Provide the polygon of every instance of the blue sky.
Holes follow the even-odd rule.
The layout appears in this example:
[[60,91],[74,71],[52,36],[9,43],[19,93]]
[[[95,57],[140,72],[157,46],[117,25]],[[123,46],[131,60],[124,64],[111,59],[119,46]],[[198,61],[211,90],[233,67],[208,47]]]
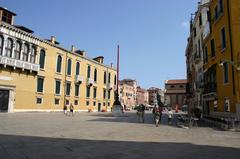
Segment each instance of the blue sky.
[[105,57],[105,63],[109,65],[112,61],[116,65],[116,60],[117,44],[119,41],[121,57],[120,68],[120,79],[125,78],[129,78],[136,79],[142,88],[148,88],[153,86],[163,88],[165,79],[186,78],[185,50],[187,42],[187,38],[189,33],[188,23],[191,13],[195,12],[198,0],[1,0],[0,5],[16,13],[15,24],[23,25],[35,31],[35,35],[44,39],[49,38],[53,34],[64,48],[70,49],[72,43],[79,49],[87,51],[88,56],[92,58],[101,55]]

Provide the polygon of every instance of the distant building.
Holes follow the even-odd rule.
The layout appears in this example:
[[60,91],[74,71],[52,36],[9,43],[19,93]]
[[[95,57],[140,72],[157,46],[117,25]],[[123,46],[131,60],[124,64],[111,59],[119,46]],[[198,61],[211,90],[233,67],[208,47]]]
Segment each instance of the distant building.
[[152,87],[147,90],[149,95],[149,105],[153,105],[157,104],[157,95],[160,95],[161,101],[163,104],[164,102],[164,93],[160,88]]
[[119,96],[121,104],[126,108],[131,108],[136,105],[137,88],[137,82],[136,80],[128,79],[124,79],[120,81],[119,82],[119,95],[121,96]]
[[185,79],[181,80],[166,80],[165,85],[165,103],[169,106],[173,108],[175,108],[176,105],[178,105],[180,109],[185,103],[186,101],[186,88],[187,80]]
[[148,91],[144,89],[139,86],[137,88],[137,93],[136,104],[138,105],[143,104],[144,105],[148,105],[148,100],[149,96]]

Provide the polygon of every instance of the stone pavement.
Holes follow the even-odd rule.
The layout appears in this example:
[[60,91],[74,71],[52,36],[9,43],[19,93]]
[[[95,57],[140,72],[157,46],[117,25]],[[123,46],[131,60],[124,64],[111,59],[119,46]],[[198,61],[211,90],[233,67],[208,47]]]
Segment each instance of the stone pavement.
[[[221,131],[213,128],[204,127],[200,127],[189,129],[184,129],[173,126],[163,125],[156,127],[153,123],[153,118],[151,113],[146,113],[146,119],[145,123],[139,123],[135,112],[127,112],[125,117],[112,117],[110,113],[85,113],[76,113],[74,117],[69,117],[65,116],[61,113],[14,113],[12,114],[0,113],[0,159],[66,159],[75,159],[79,158],[96,159],[140,159],[144,158],[151,159],[159,158],[180,159],[240,159],[240,132]],[[163,120],[166,120],[166,115]]]

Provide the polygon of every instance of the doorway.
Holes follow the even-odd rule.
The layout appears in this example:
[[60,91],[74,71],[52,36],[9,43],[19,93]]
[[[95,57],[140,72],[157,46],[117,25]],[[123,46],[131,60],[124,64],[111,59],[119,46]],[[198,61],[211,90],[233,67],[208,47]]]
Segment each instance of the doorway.
[[101,110],[101,103],[98,103],[98,112],[102,111]]
[[8,112],[9,102],[9,90],[0,90],[0,112]]

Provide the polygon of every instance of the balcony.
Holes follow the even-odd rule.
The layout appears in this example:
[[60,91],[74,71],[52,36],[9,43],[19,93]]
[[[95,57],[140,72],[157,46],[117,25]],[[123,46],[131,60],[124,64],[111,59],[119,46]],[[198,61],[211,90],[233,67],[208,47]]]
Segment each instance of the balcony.
[[108,83],[107,85],[107,89],[110,90],[114,89],[114,87],[112,83]]
[[195,53],[194,56],[194,60],[195,64],[198,64],[201,60],[201,56],[199,54]]
[[211,23],[207,22],[204,27],[203,32],[203,40],[207,39],[206,38],[210,33],[210,24]]
[[78,83],[82,83],[83,81],[83,76],[77,75],[75,77],[75,82]]
[[28,70],[32,72],[33,71],[38,72],[39,70],[39,66],[40,65],[31,63],[24,61],[18,60],[7,57],[0,56],[0,64],[2,64],[6,67],[7,66],[11,66],[15,68],[19,68],[24,70]]
[[88,86],[92,86],[94,84],[94,80],[90,78],[87,78],[87,84]]
[[216,82],[209,82],[205,84],[204,85],[204,94],[216,94],[217,89],[217,85]]

